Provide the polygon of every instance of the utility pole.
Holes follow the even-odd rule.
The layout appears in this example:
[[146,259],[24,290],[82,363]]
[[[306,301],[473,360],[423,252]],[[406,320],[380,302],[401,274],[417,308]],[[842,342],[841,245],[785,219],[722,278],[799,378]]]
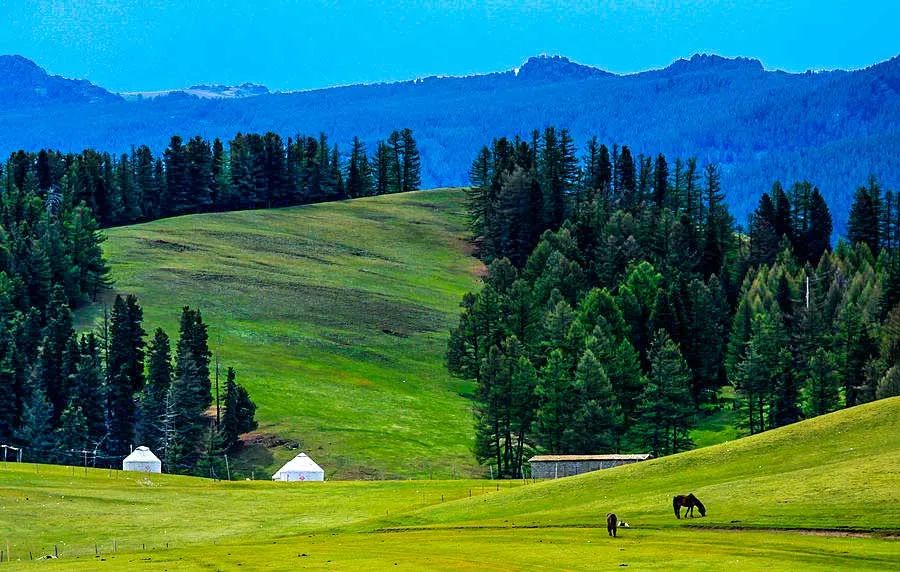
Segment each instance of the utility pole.
[[86,449],[82,449],[80,452],[82,453],[83,457],[83,465],[85,476],[87,473],[87,457],[90,452],[90,451]]
[[807,274],[806,279],[806,285],[805,298],[806,308],[808,311],[809,307],[809,277]]
[[[220,405],[219,380],[219,352],[217,351],[215,355],[215,381],[216,403],[216,429],[218,430],[221,422]],[[219,341],[218,348],[221,352],[221,336],[219,336]]]

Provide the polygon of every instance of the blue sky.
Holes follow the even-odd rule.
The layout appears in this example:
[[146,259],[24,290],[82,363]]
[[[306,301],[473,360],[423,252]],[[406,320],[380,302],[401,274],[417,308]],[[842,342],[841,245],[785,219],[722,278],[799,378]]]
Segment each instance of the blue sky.
[[758,57],[768,69],[798,70],[864,67],[900,53],[897,25],[900,1],[713,1],[551,2],[547,1],[359,2],[264,0],[239,2],[191,0],[172,2],[157,0],[130,1],[72,0],[56,2],[5,0],[0,5],[0,53],[25,55],[54,74],[87,79],[116,91],[185,87],[191,84],[257,82],[275,89],[300,89],[352,83],[398,80],[436,74],[464,74],[510,69],[536,53],[558,54],[614,72],[630,72],[665,66],[678,58],[701,52]]

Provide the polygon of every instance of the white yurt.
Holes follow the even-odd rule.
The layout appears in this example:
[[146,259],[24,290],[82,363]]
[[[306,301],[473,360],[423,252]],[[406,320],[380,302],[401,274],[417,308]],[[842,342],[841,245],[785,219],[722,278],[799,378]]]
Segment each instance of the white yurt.
[[300,453],[295,457],[283,466],[272,476],[272,480],[277,481],[289,482],[316,481],[324,481],[324,470],[309,457],[304,453]]
[[161,473],[161,460],[153,454],[147,446],[139,446],[130,453],[123,461],[123,471],[132,471],[152,473]]

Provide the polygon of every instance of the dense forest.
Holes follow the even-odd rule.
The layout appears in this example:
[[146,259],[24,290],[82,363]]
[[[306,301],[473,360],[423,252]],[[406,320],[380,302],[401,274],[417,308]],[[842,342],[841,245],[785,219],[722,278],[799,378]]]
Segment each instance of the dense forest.
[[359,138],[354,138],[345,158],[323,133],[317,137],[298,136],[284,141],[278,134],[237,134],[226,146],[218,139],[208,141],[197,135],[185,142],[179,135],[171,137],[168,147],[157,157],[146,144],[133,149],[131,153],[116,155],[89,149],[75,155],[43,150],[36,153],[18,151],[10,156],[5,171],[6,192],[14,188],[43,198],[57,206],[86,205],[102,227],[142,222],[169,216],[204,212],[279,207],[417,190],[421,183],[421,163],[416,142],[410,129],[394,130],[385,141],[379,141],[371,159]]
[[881,190],[874,178],[857,190],[848,221],[848,238],[832,249],[833,217],[819,190],[805,180],[785,188],[777,182],[760,199],[745,232],[740,232],[726,206],[717,165],[632,154],[628,146],[605,146],[592,139],[580,159],[569,131],[548,128],[527,140],[499,138],[477,155],[470,172],[469,215],[479,255],[489,266],[481,290],[464,296],[459,324],[451,333],[447,353],[448,369],[455,375],[476,381],[476,453],[481,461],[495,466],[502,476],[521,476],[526,455],[535,450],[554,453],[649,452],[662,456],[692,447],[689,432],[701,417],[721,407],[734,407],[746,431],[753,433],[900,392],[900,196]]
[[117,297],[111,311],[96,332],[75,333],[72,308],[96,297],[108,284],[108,268],[99,249],[103,239],[92,212],[83,202],[75,206],[48,191],[40,195],[26,185],[8,184],[0,197],[0,386],[4,398],[0,408],[0,442],[29,460],[100,465],[115,464],[139,441],[161,450],[169,472],[215,472],[224,452],[236,448],[237,435],[253,428],[255,407],[229,368],[222,401],[217,401],[217,419],[211,424],[205,413],[212,403],[206,327],[198,311],[185,308],[173,366],[168,336],[159,329],[148,346],[141,326],[142,311],[134,297]]

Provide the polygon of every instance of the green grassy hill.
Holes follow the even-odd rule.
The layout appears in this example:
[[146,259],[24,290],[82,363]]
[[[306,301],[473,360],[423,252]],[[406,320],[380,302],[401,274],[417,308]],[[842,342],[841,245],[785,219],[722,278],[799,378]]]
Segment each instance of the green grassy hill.
[[[461,570],[578,569],[605,567],[770,570],[893,569],[900,557],[900,397],[842,411],[753,437],[653,461],[560,480],[531,484],[478,481],[419,481],[306,483],[224,482],[165,475],[148,476],[109,471],[32,465],[0,464],[0,549],[12,551],[12,569],[35,567],[27,558],[59,551],[61,560],[38,565],[67,570],[104,568],[193,569],[430,569]],[[675,521],[669,501],[672,493],[695,492],[708,506],[708,517]],[[608,538],[602,522],[610,509],[632,524],[615,539]]]
[[[147,333],[162,325],[174,339],[182,304],[200,308],[210,328],[210,344],[224,366],[233,366],[259,407],[260,432],[243,459],[270,470],[295,453],[298,444],[326,467],[330,477],[463,476],[477,471],[471,451],[470,384],[451,379],[442,365],[448,329],[455,323],[462,294],[475,288],[481,264],[468,253],[462,192],[439,190],[283,209],[186,216],[109,230],[105,252],[111,264],[116,292],[137,294],[143,307]],[[103,313],[97,304],[82,315],[82,323],[91,323]]]
[[[668,457],[555,481],[541,482],[510,494],[425,510],[394,520],[390,526],[593,526],[609,511],[641,527],[796,528],[900,531],[900,398],[892,398],[826,415],[761,434]],[[693,492],[707,506],[707,518],[676,521],[671,505],[671,496]]]

